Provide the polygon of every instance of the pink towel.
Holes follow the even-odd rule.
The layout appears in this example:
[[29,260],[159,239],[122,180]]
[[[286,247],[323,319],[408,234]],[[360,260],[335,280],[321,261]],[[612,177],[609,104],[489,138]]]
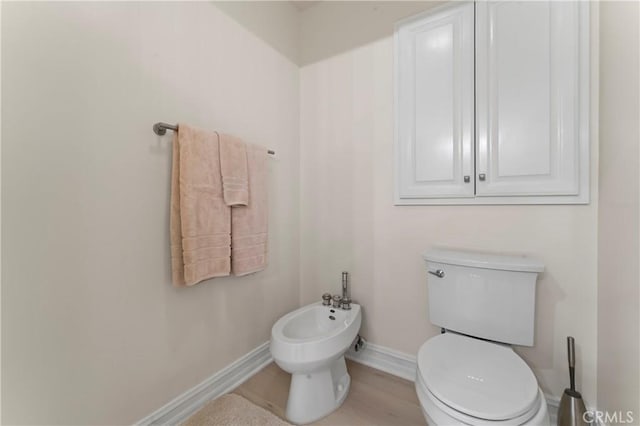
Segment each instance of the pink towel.
[[173,281],[175,286],[188,286],[213,277],[226,276],[230,274],[230,251],[231,209],[225,203],[223,198],[218,135],[191,128],[181,123],[173,141],[172,184],[170,229]]
[[223,192],[225,203],[229,206],[247,205],[249,201],[249,188],[247,162],[246,145],[242,140],[226,134],[220,134],[220,157],[222,180]]
[[267,150],[263,147],[246,144],[247,163],[248,167],[249,199],[248,205],[232,207],[232,270],[235,276],[245,275],[263,270],[267,265],[268,208],[267,195],[268,186],[267,177]]

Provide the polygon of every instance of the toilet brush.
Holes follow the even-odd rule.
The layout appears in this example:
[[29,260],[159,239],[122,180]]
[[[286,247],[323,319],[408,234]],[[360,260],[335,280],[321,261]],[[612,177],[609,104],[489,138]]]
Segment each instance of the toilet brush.
[[560,402],[558,410],[557,421],[557,426],[569,426],[588,425],[584,418],[586,408],[581,395],[575,388],[575,343],[573,337],[567,337],[568,358],[570,379],[570,388],[565,389]]

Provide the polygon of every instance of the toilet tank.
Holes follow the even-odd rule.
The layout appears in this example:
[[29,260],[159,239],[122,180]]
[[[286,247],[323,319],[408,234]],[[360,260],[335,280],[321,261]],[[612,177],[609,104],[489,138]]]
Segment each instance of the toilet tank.
[[449,250],[433,249],[424,253],[427,269],[428,301],[430,323],[449,330],[494,341],[517,345],[534,346],[534,323],[536,282],[538,274],[544,270],[544,266],[541,262],[522,256],[511,256]]

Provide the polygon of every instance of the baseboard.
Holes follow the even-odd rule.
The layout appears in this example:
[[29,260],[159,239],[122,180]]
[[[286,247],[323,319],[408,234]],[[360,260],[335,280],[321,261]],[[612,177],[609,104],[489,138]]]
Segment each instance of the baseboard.
[[551,395],[545,394],[545,398],[547,403],[550,421],[550,425],[557,425],[557,416],[560,400],[560,399],[556,397]]
[[[416,357],[382,346],[366,342],[363,349],[356,352],[352,349],[344,356],[354,361],[410,381],[415,381],[415,376],[417,368]],[[550,417],[550,423],[555,426],[559,402],[559,398],[545,394],[545,398],[547,403]]]
[[[269,348],[269,342],[265,342],[196,386],[188,390],[154,412],[137,422],[138,426],[161,425],[177,425],[185,420],[208,402],[232,390],[247,380],[267,365],[273,361]],[[356,352],[352,349],[344,356],[354,361],[410,381],[415,381],[415,376],[417,365],[415,357],[383,346],[367,342],[362,350]],[[551,424],[556,424],[556,416],[560,399],[549,395],[545,395],[550,416]]]
[[352,347],[345,355],[345,357],[352,360],[365,365],[405,379],[411,381],[415,381],[416,367],[416,357],[382,346],[366,342],[364,348],[356,352]]
[[185,420],[208,402],[232,390],[247,380],[267,365],[273,361],[269,348],[269,342],[267,341],[194,387],[188,390],[154,412],[137,422],[136,425],[144,426],[151,425],[177,425]]

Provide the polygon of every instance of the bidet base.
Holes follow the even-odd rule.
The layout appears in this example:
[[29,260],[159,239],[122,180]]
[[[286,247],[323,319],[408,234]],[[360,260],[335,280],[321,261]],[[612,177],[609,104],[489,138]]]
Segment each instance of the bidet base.
[[286,411],[286,416],[289,421],[298,424],[307,424],[326,416],[340,407],[347,395],[350,385],[350,377],[347,371],[344,356],[341,356],[325,368],[308,373],[302,372],[292,374]]

